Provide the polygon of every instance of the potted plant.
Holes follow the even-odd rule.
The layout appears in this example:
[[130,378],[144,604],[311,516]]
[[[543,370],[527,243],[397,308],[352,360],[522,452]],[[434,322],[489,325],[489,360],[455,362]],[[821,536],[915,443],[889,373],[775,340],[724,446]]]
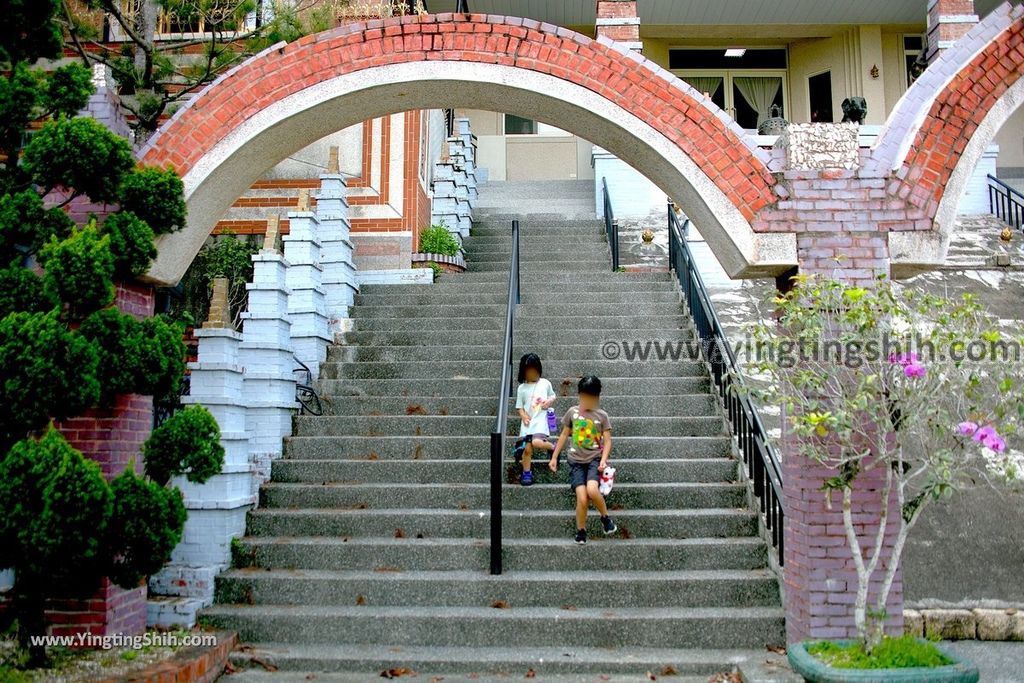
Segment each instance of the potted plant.
[[451,272],[460,273],[465,271],[466,264],[462,254],[462,248],[460,244],[444,225],[434,225],[421,231],[419,235],[419,250],[412,255],[412,267],[429,267],[433,269],[436,277],[443,272]]
[[[793,668],[812,681],[978,681],[977,669],[929,642],[885,636],[886,606],[908,535],[925,510],[967,482],[981,481],[1017,485],[1024,480],[1024,456],[1020,449],[1024,404],[1024,379],[1019,356],[1022,340],[1007,337],[968,294],[957,301],[879,280],[866,288],[818,277],[800,275],[789,292],[774,299],[778,321],[757,323],[752,329],[757,355],[748,365],[765,382],[753,391],[760,401],[783,408],[789,457],[805,457],[835,473],[821,484],[826,509],[841,505],[846,541],[857,576],[856,599],[851,608],[857,638],[848,641],[799,643],[788,648]],[[875,519],[855,519],[853,500],[859,480],[868,475],[878,487]]]

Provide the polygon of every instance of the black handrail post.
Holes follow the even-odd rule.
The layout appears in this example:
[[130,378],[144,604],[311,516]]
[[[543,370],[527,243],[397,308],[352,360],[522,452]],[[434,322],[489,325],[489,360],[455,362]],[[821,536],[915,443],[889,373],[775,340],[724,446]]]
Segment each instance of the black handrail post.
[[502,486],[506,437],[508,426],[509,399],[512,395],[513,381],[514,320],[517,306],[521,302],[520,275],[519,222],[515,219],[512,223],[512,243],[502,358],[501,383],[498,394],[498,406],[495,426],[490,436],[490,574],[498,575],[502,574]]
[[619,249],[618,222],[615,220],[606,177],[602,177],[603,199],[603,212],[606,234],[609,245],[612,262],[612,269],[614,273],[619,270]]

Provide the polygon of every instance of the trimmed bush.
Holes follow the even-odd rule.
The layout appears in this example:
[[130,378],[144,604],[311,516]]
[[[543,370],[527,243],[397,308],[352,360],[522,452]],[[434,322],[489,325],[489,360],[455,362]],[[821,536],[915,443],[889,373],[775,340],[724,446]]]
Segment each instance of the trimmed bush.
[[154,233],[149,224],[130,211],[123,211],[110,215],[104,222],[102,232],[110,238],[109,246],[114,260],[114,274],[123,278],[133,278],[145,273],[158,253],[154,243]]
[[45,272],[44,285],[48,294],[66,303],[73,315],[82,316],[109,305],[113,301],[115,293],[112,280],[114,272],[114,259],[109,249],[110,236],[100,236],[94,223],[75,231],[66,239],[58,241],[54,237],[43,249],[40,256]]
[[158,235],[176,231],[185,226],[187,209],[184,200],[184,185],[173,169],[162,169],[151,167],[141,167],[133,170],[124,177],[120,190],[121,210],[132,212],[147,223],[154,233]]
[[154,430],[144,446],[144,461],[146,474],[156,482],[165,484],[174,476],[184,475],[190,482],[203,483],[221,471],[224,459],[224,450],[219,441],[220,430],[216,420],[206,408],[198,405],[192,405],[176,413]]
[[112,512],[107,529],[107,546],[105,555],[111,559],[108,576],[116,583],[126,588],[137,587],[145,577],[160,570],[180,540],[187,515],[180,490],[162,487],[154,482],[138,477],[130,466],[110,483],[113,500]]
[[47,311],[56,307],[58,302],[45,292],[42,279],[29,269],[16,265],[0,270],[0,320],[12,312],[27,312],[31,313]]

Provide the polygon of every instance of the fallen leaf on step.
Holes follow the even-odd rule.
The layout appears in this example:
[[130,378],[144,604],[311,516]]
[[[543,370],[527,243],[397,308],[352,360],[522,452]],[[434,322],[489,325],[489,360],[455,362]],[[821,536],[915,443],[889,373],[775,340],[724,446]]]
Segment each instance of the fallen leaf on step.
[[573,605],[566,604],[561,606],[561,609],[569,611],[577,611],[577,607]]
[[599,679],[603,681],[607,681],[610,680],[610,676],[605,674],[601,674],[600,676],[599,674]]
[[660,672],[660,676],[677,676],[678,672],[674,667],[670,665],[666,665]]
[[401,568],[390,566],[379,566],[374,569],[375,572],[383,573],[384,572],[401,572]]
[[525,678],[531,679],[536,678],[536,672],[531,668],[532,669],[528,669],[525,675]]
[[737,670],[730,673],[722,673],[714,675],[708,679],[707,683],[743,683],[743,679]]
[[652,681],[656,681],[657,677],[651,671],[647,671],[646,674],[647,678]]
[[374,461],[379,460],[379,455],[375,452],[370,452],[367,457],[368,460]]
[[509,609],[509,603],[504,600],[496,600],[491,606],[492,608],[501,609]]
[[400,539],[406,538],[406,534],[404,530],[401,528],[396,528],[395,532],[394,533],[394,537]]
[[314,680],[317,678],[316,674],[310,673],[305,676],[305,680]]
[[356,602],[354,603],[358,606],[361,606],[366,605],[366,599],[364,596],[360,594],[361,595],[357,595]]
[[786,655],[787,651],[785,647],[775,646],[767,646],[767,650],[770,652],[781,655]]
[[426,410],[422,405],[418,404],[409,404],[406,408],[406,415],[426,415],[428,414]]
[[387,679],[393,679],[406,676],[417,676],[416,672],[411,669],[404,667],[396,667],[381,672],[380,677]]
[[442,676],[435,676],[431,678],[430,678],[428,683],[439,683],[446,679]]

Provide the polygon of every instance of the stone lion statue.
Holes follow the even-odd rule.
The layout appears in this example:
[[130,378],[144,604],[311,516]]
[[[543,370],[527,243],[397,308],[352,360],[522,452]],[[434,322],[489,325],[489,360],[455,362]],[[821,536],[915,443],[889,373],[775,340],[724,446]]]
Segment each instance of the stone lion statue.
[[844,99],[842,103],[842,108],[844,115],[842,121],[844,123],[854,122],[853,123],[863,124],[867,111],[867,103],[865,98],[857,96]]

